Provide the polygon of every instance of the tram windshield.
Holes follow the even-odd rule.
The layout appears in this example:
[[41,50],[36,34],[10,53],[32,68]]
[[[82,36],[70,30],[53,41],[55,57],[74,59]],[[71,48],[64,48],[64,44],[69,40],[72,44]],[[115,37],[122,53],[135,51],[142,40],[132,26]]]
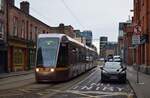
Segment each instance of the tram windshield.
[[48,38],[40,38],[38,39],[37,48],[37,61],[36,65],[39,66],[48,67],[52,67],[56,66],[57,60],[56,62],[57,58],[58,50],[59,42],[59,38],[50,38],[46,37]]

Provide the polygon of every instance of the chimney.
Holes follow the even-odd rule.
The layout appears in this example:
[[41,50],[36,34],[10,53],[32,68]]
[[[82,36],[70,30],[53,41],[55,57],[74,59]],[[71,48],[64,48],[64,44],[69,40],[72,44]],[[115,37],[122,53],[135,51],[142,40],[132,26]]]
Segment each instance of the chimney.
[[7,0],[8,4],[14,6],[15,4],[15,0]]
[[64,27],[64,25],[65,24],[61,23],[60,22],[59,27]]
[[24,12],[28,14],[29,14],[29,7],[30,5],[28,1],[22,1],[20,4],[20,9]]

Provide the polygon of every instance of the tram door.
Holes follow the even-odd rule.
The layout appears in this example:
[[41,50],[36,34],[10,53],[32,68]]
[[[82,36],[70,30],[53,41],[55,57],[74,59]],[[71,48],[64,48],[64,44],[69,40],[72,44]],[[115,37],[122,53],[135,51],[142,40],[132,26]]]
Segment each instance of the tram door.
[[68,63],[68,44],[64,44],[62,42],[60,46],[58,58],[57,67],[67,67]]

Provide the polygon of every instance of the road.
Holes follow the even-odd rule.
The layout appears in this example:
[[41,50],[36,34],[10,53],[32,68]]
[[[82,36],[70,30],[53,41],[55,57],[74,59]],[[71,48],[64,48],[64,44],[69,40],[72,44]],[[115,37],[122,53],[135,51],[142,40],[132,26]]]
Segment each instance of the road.
[[3,79],[0,79],[0,98],[134,98],[134,94],[133,91],[128,82],[126,84],[110,83],[101,83],[101,76],[100,69],[101,68],[97,67],[84,74],[71,80],[66,82],[58,83],[46,83],[40,84],[36,83],[34,77],[34,73],[29,74],[27,75],[11,77]]

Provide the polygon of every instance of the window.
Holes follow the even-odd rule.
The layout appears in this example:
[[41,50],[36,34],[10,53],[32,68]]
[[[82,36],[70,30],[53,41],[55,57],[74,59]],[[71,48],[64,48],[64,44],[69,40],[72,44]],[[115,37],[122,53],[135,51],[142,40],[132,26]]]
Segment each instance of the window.
[[144,0],[142,0],[142,6],[144,6]]
[[30,65],[33,66],[35,65],[35,52],[32,50],[30,50],[29,61]]
[[60,46],[58,58],[57,65],[57,67],[66,67],[68,64],[68,45],[67,44],[63,44],[63,42]]
[[36,27],[32,26],[32,41],[36,40],[35,39],[35,28]]
[[18,21],[17,17],[14,17],[13,20],[13,36],[17,36],[18,34]]
[[29,24],[27,20],[26,22],[26,30],[25,35],[25,39],[28,39],[29,40],[28,34],[29,36],[28,32],[29,30],[28,26]]
[[0,0],[0,11],[3,11],[4,9],[4,0]]
[[3,39],[4,37],[4,28],[3,23],[0,22],[0,39]]
[[[38,38],[38,43],[37,47],[38,45],[37,50],[37,66],[41,66],[48,67],[52,66],[52,67],[56,66],[57,62],[57,54],[59,49],[58,45],[59,47],[59,38],[40,38],[39,40]],[[50,54],[52,55],[49,55]]]
[[30,34],[29,38],[31,39],[28,40],[32,40],[32,27],[33,29],[32,24],[30,24],[30,32],[29,36]]
[[22,49],[14,49],[13,54],[14,58],[13,56],[13,64],[19,66],[19,65],[23,65],[24,63],[24,54]]
[[21,26],[21,38],[25,38],[25,23],[23,19]]
[[45,34],[45,30],[43,30],[43,34]]
[[35,42],[37,40],[38,30],[37,26],[36,28],[35,26]]

